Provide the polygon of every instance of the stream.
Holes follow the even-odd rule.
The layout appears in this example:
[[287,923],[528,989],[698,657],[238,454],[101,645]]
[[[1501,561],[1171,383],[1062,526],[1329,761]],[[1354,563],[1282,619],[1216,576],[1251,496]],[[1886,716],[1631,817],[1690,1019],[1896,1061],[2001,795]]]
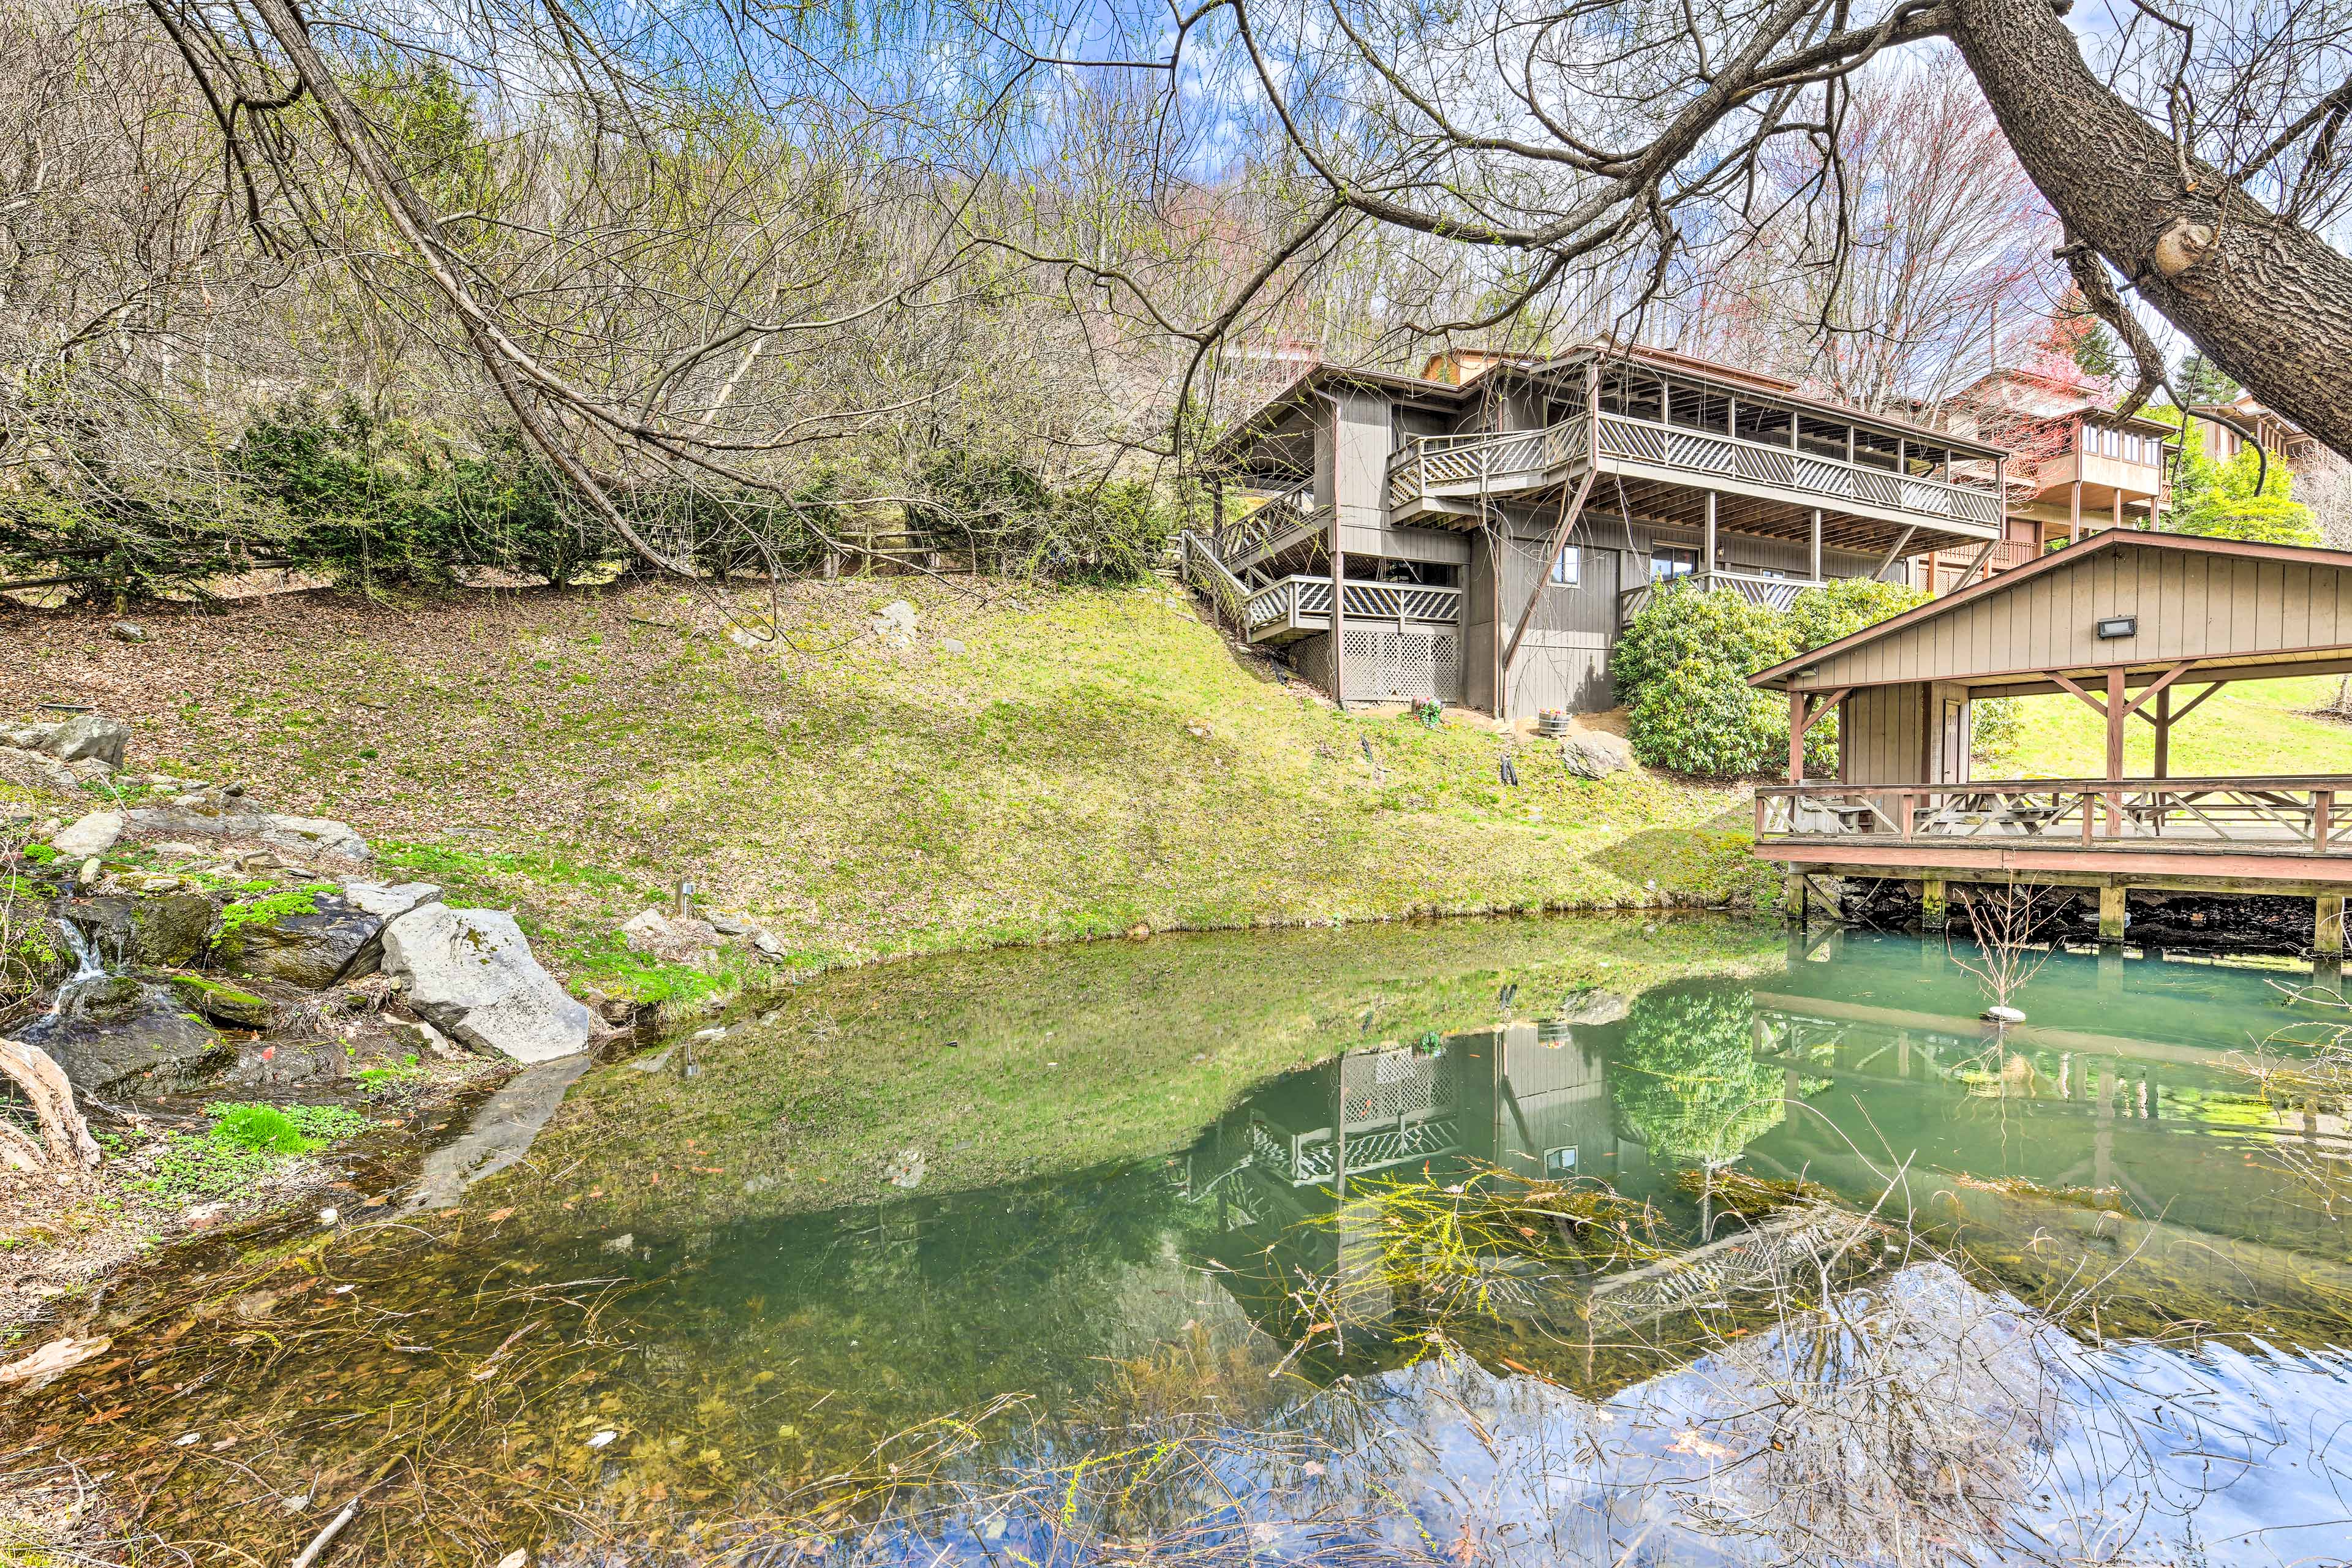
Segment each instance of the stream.
[[66,1308],[59,1327],[111,1340],[106,1357],[0,1409],[11,1466],[72,1466],[140,1504],[135,1531],[206,1560],[287,1562],[358,1498],[322,1563],[2320,1563],[2352,1559],[2352,1245],[2344,1096],[2312,1063],[2345,1014],[2308,961],[2130,951],[2052,952],[2011,998],[2027,1022],[1994,1030],[1969,951],[1904,937],[1691,920],[1527,921],[1178,938],[915,961],[822,978],[751,1012],[614,1062],[519,1076],[406,1186],[169,1259]]

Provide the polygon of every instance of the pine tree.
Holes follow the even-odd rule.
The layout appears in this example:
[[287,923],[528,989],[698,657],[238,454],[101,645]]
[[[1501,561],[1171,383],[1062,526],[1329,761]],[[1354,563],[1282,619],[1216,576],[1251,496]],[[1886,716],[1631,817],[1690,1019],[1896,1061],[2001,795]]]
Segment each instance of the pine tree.
[[2234,399],[2241,391],[2238,384],[2200,353],[2192,351],[2184,355],[2174,374],[2174,384],[2180,396],[2189,404],[2225,404]]

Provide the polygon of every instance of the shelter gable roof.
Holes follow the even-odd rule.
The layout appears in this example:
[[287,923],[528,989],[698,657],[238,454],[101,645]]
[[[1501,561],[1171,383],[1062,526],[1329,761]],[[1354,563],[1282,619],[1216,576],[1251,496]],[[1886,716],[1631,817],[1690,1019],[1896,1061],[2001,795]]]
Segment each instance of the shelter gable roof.
[[[2352,552],[2189,535],[2114,530],[1927,603],[1749,676],[1750,686],[1779,689],[1887,683],[1891,680],[1968,679],[2000,672],[2092,668],[2098,662],[2068,658],[2027,640],[1981,668],[1959,658],[1925,659],[1903,676],[1872,675],[1866,655],[2004,596],[2030,596],[2040,584],[2136,553],[2162,562],[2274,563],[2284,569],[2304,572],[2307,636],[2319,640],[2296,643],[2283,624],[2277,638],[2253,628],[2242,636],[2212,633],[2213,616],[2192,614],[2193,606],[2182,604],[2183,625],[2202,627],[2179,646],[2115,649],[2115,662],[2141,663],[2192,657],[2200,661],[2273,657],[2294,647],[2352,647]],[[2148,590],[2134,588],[2100,602],[2096,616],[2145,614],[2134,596]],[[2310,584],[2325,578],[2331,590],[2323,611]]]

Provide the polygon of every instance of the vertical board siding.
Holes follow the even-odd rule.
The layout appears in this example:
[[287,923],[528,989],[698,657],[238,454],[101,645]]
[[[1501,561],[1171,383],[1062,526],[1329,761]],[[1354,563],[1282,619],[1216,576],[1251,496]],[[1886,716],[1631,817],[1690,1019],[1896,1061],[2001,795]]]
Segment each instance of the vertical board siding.
[[[2023,670],[2070,669],[2253,654],[2352,648],[2352,570],[2328,563],[2173,554],[2163,550],[2124,548],[2047,571],[1825,660],[1804,681],[1809,688],[1947,679]],[[2120,615],[2138,618],[2135,637],[2102,642],[2095,634],[2097,621]]]

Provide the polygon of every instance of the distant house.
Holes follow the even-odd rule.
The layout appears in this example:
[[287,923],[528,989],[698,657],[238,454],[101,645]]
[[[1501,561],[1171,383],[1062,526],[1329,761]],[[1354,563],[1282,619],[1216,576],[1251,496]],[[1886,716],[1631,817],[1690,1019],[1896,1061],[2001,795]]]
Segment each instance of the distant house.
[[1547,358],[1468,351],[1435,356],[1414,376],[1318,364],[1240,422],[1212,453],[1232,503],[1211,540],[1187,542],[1188,563],[1214,582],[1254,642],[1284,647],[1310,679],[1351,701],[1434,698],[1517,718],[1549,707],[1587,711],[1611,707],[1610,647],[1658,583],[1684,578],[1784,608],[1803,587],[1834,578],[1912,576],[1950,586],[1984,571],[2002,540],[2006,453],[1997,442],[1801,397],[1790,382],[1666,353],[1594,344]]
[[2001,369],[1983,376],[1941,405],[1941,421],[1955,433],[1999,443],[2011,452],[2005,543],[1990,564],[1995,572],[2025,563],[2051,546],[2109,528],[2152,528],[2168,500],[2168,463],[2179,436],[2175,426],[2146,416],[2119,416],[2089,395],[2084,385],[2021,369]]

